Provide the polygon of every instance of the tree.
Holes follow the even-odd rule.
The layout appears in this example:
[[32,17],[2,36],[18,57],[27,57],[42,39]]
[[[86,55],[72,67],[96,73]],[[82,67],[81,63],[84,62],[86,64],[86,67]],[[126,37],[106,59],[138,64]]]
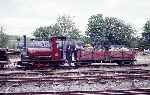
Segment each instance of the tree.
[[144,32],[149,33],[150,33],[150,20],[148,20],[145,24],[143,28],[144,28]]
[[7,47],[11,49],[17,49],[18,44],[15,44],[19,42],[17,41],[20,37],[16,35],[7,35],[8,38]]
[[64,16],[66,15],[62,16],[61,16],[57,18],[57,23],[56,24],[58,25],[61,32],[63,36],[67,36],[69,38],[73,38],[77,39],[81,37],[80,36],[79,32],[80,32],[78,28],[76,28],[75,23],[74,21],[73,23],[73,18],[69,16]]
[[8,36],[4,33],[4,29],[1,25],[0,30],[0,48],[2,48],[6,47],[8,40]]
[[95,15],[91,16],[88,20],[88,26],[86,34],[89,36],[90,36],[91,42],[94,46],[103,45],[124,45],[131,46],[131,42],[134,38],[134,36],[133,35],[136,30],[130,25],[127,24],[123,21],[119,19],[112,17],[105,17],[105,18],[100,14]]
[[143,28],[144,28],[144,32],[142,33],[143,41],[141,45],[145,48],[150,48],[150,20],[148,20],[145,24]]
[[81,41],[85,44],[90,44],[91,40],[90,42],[90,37],[85,35],[81,35],[80,37],[80,41]]
[[57,18],[57,22],[53,25],[48,26],[44,27],[37,28],[36,31],[34,31],[33,35],[38,38],[47,39],[51,36],[53,35],[58,36],[63,35],[61,36],[65,36],[69,38],[73,38],[77,39],[81,37],[80,36],[79,32],[80,32],[78,28],[76,28],[74,21],[73,23],[73,18],[69,16],[61,16]]
[[102,41],[104,37],[103,34],[104,36],[103,32],[100,32],[100,30],[103,30],[103,22],[104,22],[103,18],[101,14],[96,14],[98,15],[92,15],[88,20],[88,27],[86,33],[88,37],[89,35],[91,43],[94,47],[96,44],[101,44],[98,42],[102,42]]
[[36,38],[44,39],[48,39],[50,30],[48,30],[52,27],[50,26],[48,27],[40,27],[35,30],[33,34]]
[[33,33],[33,34],[36,38],[43,39],[47,40],[48,39],[52,36],[54,35],[59,36],[61,35],[60,29],[58,25],[56,24],[54,25],[52,25],[44,27],[40,27],[36,29]]

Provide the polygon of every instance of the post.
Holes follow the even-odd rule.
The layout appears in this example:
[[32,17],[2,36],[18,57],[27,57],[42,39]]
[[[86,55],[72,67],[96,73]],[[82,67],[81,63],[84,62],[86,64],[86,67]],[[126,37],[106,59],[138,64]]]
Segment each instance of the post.
[[24,43],[23,47],[26,52],[26,45],[27,47],[26,42],[26,35],[23,35],[23,45]]
[[22,61],[26,59],[25,58],[27,50],[25,49],[27,49],[26,36],[27,35],[23,35],[23,46],[21,50],[21,59]]

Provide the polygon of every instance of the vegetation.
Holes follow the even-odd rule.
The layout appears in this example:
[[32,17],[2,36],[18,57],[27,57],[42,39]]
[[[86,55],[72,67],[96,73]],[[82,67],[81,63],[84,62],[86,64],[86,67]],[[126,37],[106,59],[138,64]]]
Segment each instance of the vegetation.
[[98,15],[92,15],[88,20],[88,27],[86,33],[90,38],[91,42],[91,43],[93,46],[104,45],[124,45],[131,46],[131,42],[136,38],[132,35],[135,33],[135,30],[131,25],[127,24],[123,21],[119,19],[112,17],[105,17],[105,18],[100,14],[96,14]]
[[20,37],[13,35],[7,35],[8,39],[7,45],[6,45],[8,48],[15,49],[17,48],[17,39]]
[[57,22],[53,25],[48,26],[44,27],[37,28],[36,31],[34,31],[33,35],[37,38],[48,39],[53,35],[58,36],[62,35],[63,36],[67,36],[65,37],[77,39],[81,37],[80,36],[79,32],[80,32],[78,28],[76,28],[74,21],[73,23],[73,18],[69,16],[61,16],[57,18]]
[[[82,41],[86,44],[90,44],[96,47],[101,46],[120,45],[125,45],[131,47],[137,47],[150,48],[150,20],[147,21],[144,26],[143,29],[142,37],[135,37],[137,31],[130,25],[119,19],[114,17],[103,17],[103,15],[101,14],[95,14],[97,15],[92,15],[88,20],[87,28],[85,32],[85,35],[81,35],[80,32],[81,32],[76,26],[74,20],[73,22],[73,17],[68,16],[64,15],[65,16],[60,16],[56,19],[56,23],[52,24],[53,25],[39,27],[33,32],[33,36],[34,36],[37,38],[46,39],[46,40],[50,38],[52,36],[65,36],[69,38],[77,39]],[[19,37],[15,36],[7,35],[4,33],[4,28],[2,27],[0,27],[0,48],[8,47],[11,48],[16,48],[17,38]]]
[[146,48],[150,48],[150,20],[148,20],[145,24],[143,28],[144,28],[144,33],[143,31],[142,36],[143,40],[142,38],[143,41],[139,44],[143,47]]
[[0,48],[5,48],[8,42],[8,36],[4,33],[4,29],[1,25],[0,27]]

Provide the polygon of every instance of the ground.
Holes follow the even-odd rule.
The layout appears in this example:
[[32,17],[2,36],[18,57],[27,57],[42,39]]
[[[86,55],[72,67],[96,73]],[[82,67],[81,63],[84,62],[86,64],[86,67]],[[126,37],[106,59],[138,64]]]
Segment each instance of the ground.
[[[12,69],[8,69],[0,70],[1,81],[0,84],[0,93],[21,92],[48,92],[46,91],[54,92],[75,91],[96,91],[117,90],[121,90],[140,89],[145,88],[149,89],[150,87],[150,56],[148,55],[142,55],[142,53],[139,53],[136,58],[137,60],[135,64],[147,64],[149,65],[133,66],[109,66],[91,67],[82,67],[74,69],[51,69],[51,68],[44,70],[26,70],[26,71],[18,69],[15,69],[16,64],[15,62],[20,59],[17,58],[19,57],[13,57],[10,61],[14,63],[7,66],[5,67],[7,68],[11,68]],[[107,64],[110,65],[110,63]],[[5,79],[5,81],[2,80]],[[22,81],[24,82],[19,82]]]

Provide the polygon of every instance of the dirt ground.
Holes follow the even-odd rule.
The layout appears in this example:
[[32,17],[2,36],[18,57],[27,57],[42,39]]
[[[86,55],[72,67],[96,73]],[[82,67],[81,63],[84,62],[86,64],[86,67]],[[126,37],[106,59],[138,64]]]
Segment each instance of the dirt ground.
[[[26,92],[49,91],[70,91],[93,91],[110,90],[117,90],[128,89],[145,88],[150,88],[150,80],[146,79],[134,79],[112,80],[102,79],[101,80],[94,82],[96,81],[74,81],[56,82],[41,82],[23,83],[12,83],[10,82],[6,83],[0,82],[0,91],[1,93],[8,92]],[[110,70],[114,71],[121,70],[127,71],[133,67],[128,66],[130,67],[123,67],[109,68],[105,67],[95,68],[83,68],[64,70],[52,70],[48,69],[50,73],[51,72],[72,72],[77,72],[93,70]],[[137,59],[136,64],[150,64],[150,55],[142,55],[142,53],[139,53],[136,58]],[[11,64],[8,66],[7,67],[15,68],[16,65],[16,61],[20,60],[17,55],[16,57],[11,57],[11,62],[14,64]],[[137,67],[133,69],[141,69],[150,70],[150,66],[146,66],[148,67]],[[9,70],[10,71],[5,70],[1,70],[0,73],[17,72],[19,72],[14,70],[13,71]],[[21,70],[19,71],[22,72],[35,72],[31,70],[29,70],[25,71]],[[33,77],[43,77],[39,71],[39,74],[36,76]],[[65,76],[75,76],[77,75],[69,75],[69,74]],[[76,76],[82,76],[82,74],[79,74]],[[29,77],[28,75],[25,77]],[[56,75],[54,76],[58,76],[60,75]],[[22,77],[21,75],[20,77]]]
[[139,64],[144,64],[142,63],[146,64],[150,64],[150,55],[143,55],[143,53],[138,53],[136,57],[136,61],[137,59],[136,63]]

